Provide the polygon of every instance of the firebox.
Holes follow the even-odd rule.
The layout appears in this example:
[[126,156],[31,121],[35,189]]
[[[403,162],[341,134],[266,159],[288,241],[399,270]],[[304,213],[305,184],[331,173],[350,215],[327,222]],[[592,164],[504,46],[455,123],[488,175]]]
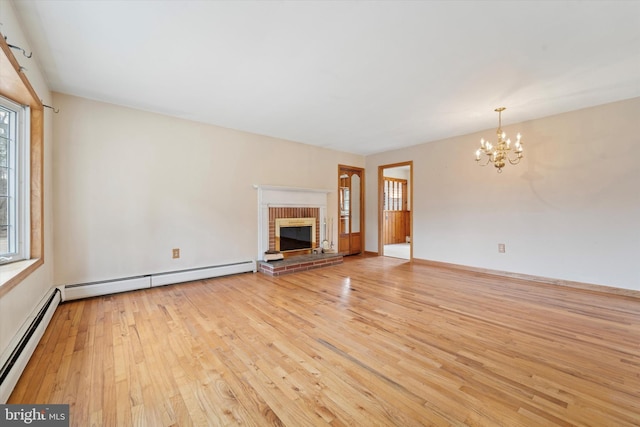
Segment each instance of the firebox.
[[275,220],[275,249],[280,252],[295,251],[311,249],[316,247],[316,218],[279,218]]

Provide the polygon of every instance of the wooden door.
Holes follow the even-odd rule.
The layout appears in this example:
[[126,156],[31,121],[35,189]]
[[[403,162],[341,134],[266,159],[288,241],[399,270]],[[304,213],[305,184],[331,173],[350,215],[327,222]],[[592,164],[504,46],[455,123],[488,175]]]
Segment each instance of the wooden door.
[[407,179],[384,177],[383,190],[383,244],[389,244],[406,243],[406,238],[410,235],[409,226],[409,217],[408,204]]
[[339,165],[339,169],[338,192],[339,196],[338,229],[339,234],[338,239],[338,251],[343,254],[348,255],[359,254],[363,252],[364,244],[364,169],[350,166]]

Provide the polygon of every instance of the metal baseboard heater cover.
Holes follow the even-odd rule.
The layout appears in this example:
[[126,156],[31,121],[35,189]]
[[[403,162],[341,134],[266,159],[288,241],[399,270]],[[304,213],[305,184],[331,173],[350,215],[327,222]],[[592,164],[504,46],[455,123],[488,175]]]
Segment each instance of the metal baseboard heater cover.
[[256,264],[254,260],[243,262],[214,266],[177,271],[117,279],[105,281],[68,285],[64,286],[64,291],[63,300],[65,301],[129,291],[205,279],[210,278],[241,273],[252,272],[256,273]]
[[0,403],[4,404],[8,399],[48,325],[57,307],[62,300],[60,290],[54,287],[49,295],[43,299],[35,316],[31,316],[32,321],[24,326],[18,333],[17,338],[2,357],[2,366],[0,370]]

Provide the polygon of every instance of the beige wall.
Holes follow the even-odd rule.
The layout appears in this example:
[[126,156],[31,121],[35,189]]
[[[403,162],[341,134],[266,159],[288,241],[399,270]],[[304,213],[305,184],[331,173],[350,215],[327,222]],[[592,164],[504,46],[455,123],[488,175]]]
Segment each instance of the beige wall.
[[[255,184],[330,189],[328,211],[336,212],[337,164],[364,166],[364,157],[213,126],[56,93],[53,100],[61,112],[55,117],[54,192],[56,269],[55,280],[56,285],[81,283],[236,262],[255,259],[258,246],[258,208]],[[171,248],[181,248],[181,258],[177,260],[171,258]]]
[[[44,128],[44,242],[45,263],[21,283],[6,294],[0,297],[0,355],[6,350],[22,326],[31,322],[31,314],[42,299],[51,288],[53,281],[53,267],[54,255],[52,250],[53,246],[52,219],[52,194],[51,163],[53,146],[52,141],[52,112],[45,108]],[[30,52],[30,47],[18,23],[11,3],[6,1],[0,1],[0,31],[10,44],[19,46]],[[27,69],[25,73],[36,92],[46,105],[51,105],[51,95],[38,66],[36,58],[27,59],[18,51],[14,51],[18,62]]]
[[[640,170],[637,153],[640,143],[640,97],[624,101],[517,124],[508,124],[503,128],[509,136],[521,131],[525,148],[525,158],[519,166],[507,166],[500,175],[490,166],[482,168],[475,164],[474,154],[481,137],[495,138],[495,129],[370,156],[366,160],[367,204],[366,245],[368,251],[377,251],[377,169],[379,165],[414,160],[414,258],[424,259],[567,280],[640,290]],[[506,254],[497,253],[498,243],[506,243]]]

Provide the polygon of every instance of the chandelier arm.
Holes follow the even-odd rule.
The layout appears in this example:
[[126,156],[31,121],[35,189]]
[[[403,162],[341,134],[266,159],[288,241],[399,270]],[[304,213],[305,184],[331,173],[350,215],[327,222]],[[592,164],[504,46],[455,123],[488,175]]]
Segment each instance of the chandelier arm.
[[476,160],[479,165],[483,167],[488,165],[491,161],[491,156],[489,155],[485,163],[484,161],[484,164],[480,163],[480,159],[478,159]]
[[517,158],[513,160],[509,157],[507,157],[508,160],[511,165],[515,165],[519,163],[522,158],[523,157],[515,157]]

